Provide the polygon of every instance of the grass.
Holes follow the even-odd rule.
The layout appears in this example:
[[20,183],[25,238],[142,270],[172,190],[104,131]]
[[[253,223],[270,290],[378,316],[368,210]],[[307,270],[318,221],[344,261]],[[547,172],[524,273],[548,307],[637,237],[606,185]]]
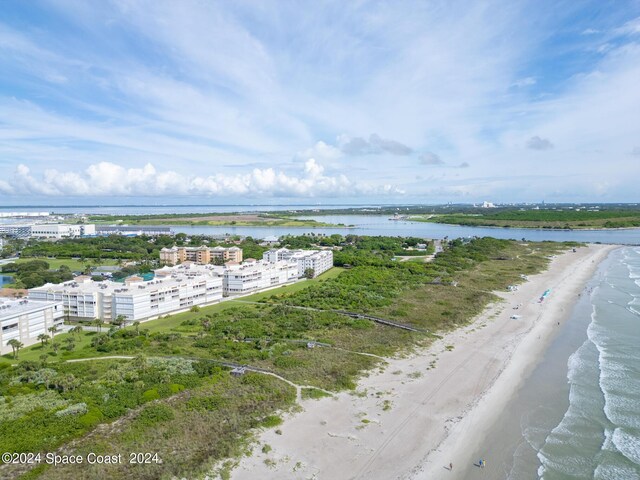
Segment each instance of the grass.
[[118,260],[108,259],[101,259],[97,264],[93,259],[89,259],[83,262],[75,259],[64,259],[40,257],[26,257],[18,259],[15,263],[23,263],[34,260],[43,260],[50,264],[50,269],[56,270],[60,268],[60,266],[65,265],[72,271],[84,271],[87,265],[91,266],[92,268],[100,266],[118,266]]

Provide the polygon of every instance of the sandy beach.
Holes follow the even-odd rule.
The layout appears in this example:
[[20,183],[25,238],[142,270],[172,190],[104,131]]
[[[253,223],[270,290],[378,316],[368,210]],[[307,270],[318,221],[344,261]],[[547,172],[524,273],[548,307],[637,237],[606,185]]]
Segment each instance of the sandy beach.
[[[447,335],[430,346],[406,358],[392,359],[360,380],[357,391],[319,400],[307,400],[302,403],[303,411],[287,415],[281,427],[262,432],[251,456],[243,458],[232,472],[232,479],[395,479],[471,478],[463,472],[478,459],[471,458],[481,445],[487,432],[523,380],[539,360],[599,263],[615,246],[591,245],[554,257],[547,271],[531,277],[515,291],[498,293],[503,301],[492,304],[468,326]],[[483,478],[491,478],[492,464],[488,458],[486,470],[474,469]],[[545,290],[551,291],[543,302],[538,301]]]

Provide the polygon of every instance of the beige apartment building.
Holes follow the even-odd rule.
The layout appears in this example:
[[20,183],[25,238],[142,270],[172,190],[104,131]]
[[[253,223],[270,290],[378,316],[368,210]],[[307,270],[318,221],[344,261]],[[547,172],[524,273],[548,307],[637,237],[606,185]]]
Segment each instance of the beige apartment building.
[[160,252],[160,262],[169,265],[176,265],[188,261],[198,264],[225,263],[231,261],[240,263],[243,259],[243,254],[242,249],[235,247],[231,247],[227,248],[219,246],[211,248],[203,245],[199,247],[181,247],[163,248]]

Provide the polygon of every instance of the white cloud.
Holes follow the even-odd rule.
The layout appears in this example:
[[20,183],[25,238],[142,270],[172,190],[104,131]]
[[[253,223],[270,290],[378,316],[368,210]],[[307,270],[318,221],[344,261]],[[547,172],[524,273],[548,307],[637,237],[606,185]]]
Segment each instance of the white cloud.
[[55,196],[130,196],[193,195],[245,197],[261,196],[268,197],[352,196],[359,194],[399,194],[400,190],[389,184],[377,186],[352,181],[344,175],[329,176],[325,174],[323,166],[317,163],[315,159],[308,159],[304,164],[303,171],[296,176],[269,168],[264,169],[256,168],[249,173],[234,175],[217,174],[206,176],[187,175],[173,171],[159,171],[150,163],[141,168],[128,168],[109,162],[94,163],[81,172],[48,169],[41,175],[34,175],[26,165],[18,165],[10,182],[0,181],[0,192],[7,194]]

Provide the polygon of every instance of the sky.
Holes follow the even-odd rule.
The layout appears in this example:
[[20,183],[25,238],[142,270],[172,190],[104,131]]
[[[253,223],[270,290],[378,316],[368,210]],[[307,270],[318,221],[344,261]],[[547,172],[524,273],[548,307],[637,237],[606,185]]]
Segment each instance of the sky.
[[640,0],[337,1],[305,2],[286,1],[34,0],[5,2],[0,17],[0,204],[167,203],[354,203],[589,202],[640,202]]

